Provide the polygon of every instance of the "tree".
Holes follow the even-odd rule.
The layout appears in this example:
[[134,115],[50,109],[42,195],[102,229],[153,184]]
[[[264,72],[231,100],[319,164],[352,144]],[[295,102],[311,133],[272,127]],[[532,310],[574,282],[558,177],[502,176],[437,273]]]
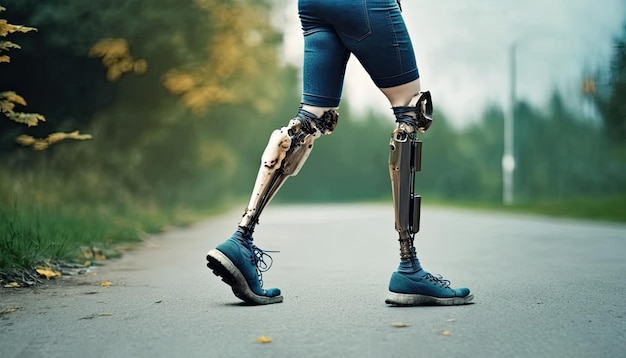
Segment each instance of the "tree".
[[623,32],[620,38],[615,39],[613,55],[611,63],[608,90],[606,93],[599,93],[595,96],[596,102],[603,119],[608,136],[614,144],[623,145],[626,141],[626,23],[625,21]]

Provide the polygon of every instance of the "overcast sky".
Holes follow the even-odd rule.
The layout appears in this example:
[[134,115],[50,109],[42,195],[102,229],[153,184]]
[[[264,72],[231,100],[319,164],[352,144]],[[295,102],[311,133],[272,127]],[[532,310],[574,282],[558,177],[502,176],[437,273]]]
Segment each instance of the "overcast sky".
[[[626,0],[529,0],[523,1],[501,0],[402,0],[404,16],[414,43],[423,88],[433,91],[433,100],[437,108],[445,110],[455,124],[462,125],[470,123],[479,116],[487,103],[496,102],[507,108],[510,103],[510,47],[515,42],[517,65],[517,97],[543,106],[555,85],[561,88],[564,94],[570,95],[574,104],[580,101],[577,91],[583,71],[608,64],[613,38],[621,34],[626,17]],[[388,111],[388,104],[355,59],[351,58],[344,88],[344,96],[356,110],[372,108]],[[284,59],[290,63],[301,67],[303,43],[297,12],[297,0],[280,0],[286,4],[276,15],[285,33]]]

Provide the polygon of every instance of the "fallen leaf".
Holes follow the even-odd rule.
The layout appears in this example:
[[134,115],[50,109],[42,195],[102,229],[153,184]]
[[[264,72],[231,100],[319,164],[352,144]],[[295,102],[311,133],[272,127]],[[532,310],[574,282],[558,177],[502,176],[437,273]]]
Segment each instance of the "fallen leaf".
[[100,286],[104,287],[108,287],[111,286],[111,282],[109,281],[102,281],[100,284]]
[[263,337],[262,335],[257,337],[257,341],[260,343],[268,343],[272,342],[272,339],[270,337],[264,336]]
[[112,313],[108,312],[103,312],[98,315],[100,316],[112,316]]
[[410,324],[403,322],[393,322],[391,325],[394,327],[400,328],[409,327],[410,325]]
[[159,300],[155,302],[157,304],[162,303],[162,300]]
[[0,309],[0,315],[3,314],[7,314],[12,313],[21,308],[19,307],[10,307],[12,308],[8,308]]
[[19,288],[20,286],[21,285],[17,282],[11,282],[9,283],[5,285],[4,284],[4,288]]
[[57,271],[55,271],[50,268],[37,268],[36,271],[39,275],[43,276],[47,279],[49,279],[57,276],[61,276],[61,273]]
[[448,330],[442,330],[438,333],[441,335],[446,336],[450,336],[453,334]]
[[447,322],[454,322],[457,320],[453,318],[450,319],[448,319]]

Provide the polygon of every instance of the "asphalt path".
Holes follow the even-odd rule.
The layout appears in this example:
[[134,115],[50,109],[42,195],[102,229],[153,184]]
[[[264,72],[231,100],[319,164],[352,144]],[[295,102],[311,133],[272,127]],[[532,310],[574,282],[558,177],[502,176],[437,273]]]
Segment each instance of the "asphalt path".
[[[265,287],[281,287],[285,302],[266,306],[243,306],[225,285],[205,267],[205,253],[232,234],[241,213],[237,211],[211,218],[190,228],[173,230],[147,239],[140,247],[84,276],[61,278],[58,282],[33,289],[0,289],[0,357],[78,357],[539,357],[626,357],[626,225],[431,207],[423,207],[422,226],[416,245],[423,266],[433,273],[442,274],[456,286],[470,287],[475,297],[473,305],[445,307],[388,307],[384,302],[388,281],[399,260],[399,248],[393,228],[393,213],[389,204],[269,206],[256,230],[255,242],[261,249],[281,251],[272,255],[275,264],[264,276]],[[272,342],[260,343],[261,335]],[[111,286],[99,285],[106,280]]]

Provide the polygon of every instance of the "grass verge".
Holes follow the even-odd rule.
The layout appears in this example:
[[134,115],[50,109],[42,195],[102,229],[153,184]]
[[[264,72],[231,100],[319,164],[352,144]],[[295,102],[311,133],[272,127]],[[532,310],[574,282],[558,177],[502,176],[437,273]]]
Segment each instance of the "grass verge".
[[613,222],[626,223],[626,194],[603,197],[582,197],[559,200],[545,200],[529,203],[516,203],[512,205],[504,205],[500,203],[451,202],[438,200],[428,201],[434,205],[445,206],[455,206],[469,209],[494,210],[515,213],[524,213],[542,215],[554,217],[580,219]]

